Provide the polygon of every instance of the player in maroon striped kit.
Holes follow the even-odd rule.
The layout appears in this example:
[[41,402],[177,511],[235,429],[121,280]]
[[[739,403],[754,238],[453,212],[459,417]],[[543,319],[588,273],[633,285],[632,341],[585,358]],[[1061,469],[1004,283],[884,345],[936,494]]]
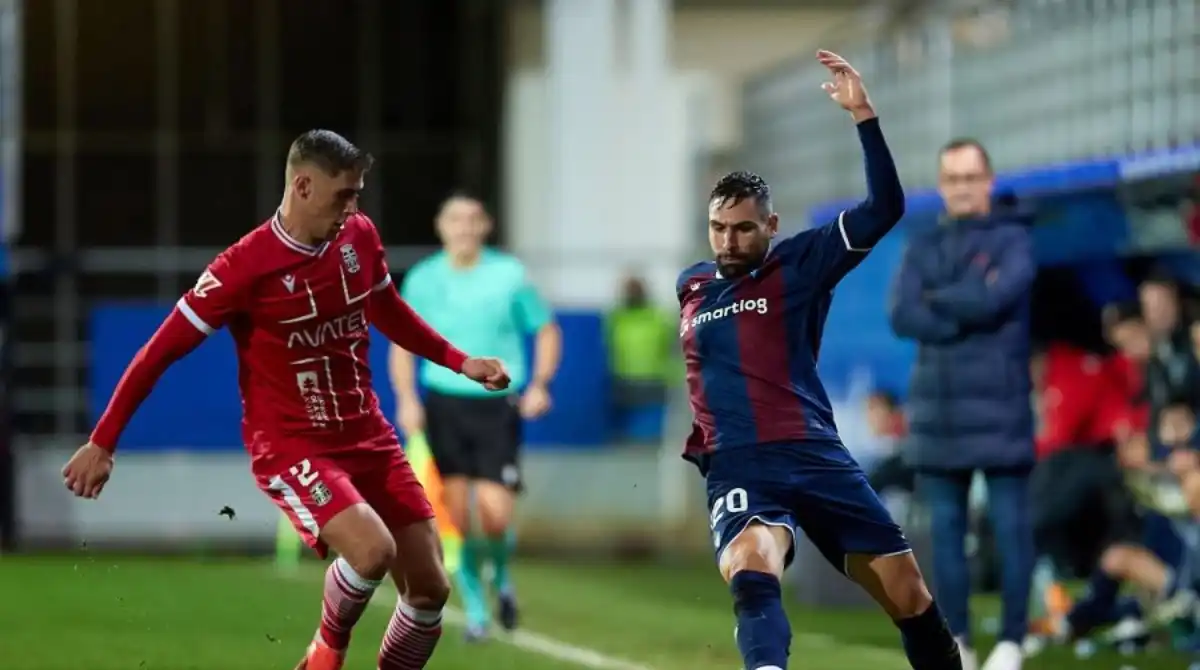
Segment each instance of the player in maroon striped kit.
[[830,222],[782,239],[768,184],[754,173],[734,172],[720,179],[708,198],[709,236],[715,259],[689,266],[679,275],[680,330],[694,422],[683,456],[697,465],[706,479],[714,547],[720,570],[731,590],[737,622],[735,637],[746,670],[786,670],[790,653],[791,629],[782,605],[781,575],[794,558],[798,528],[839,571],[865,588],[897,626],[913,670],[963,670],[960,651],[926,585],[908,543],[838,435],[831,404],[816,370],[821,341],[835,287],[902,218],[906,199],[897,170],[859,73],[837,54],[822,50],[816,56],[833,78],[823,88],[853,119],[863,152],[868,197]]
[[321,624],[297,670],[338,670],[342,666],[353,628],[382,579],[390,572],[401,596],[379,652],[379,670],[414,670],[425,666],[441,634],[441,612],[450,591],[431,507],[402,451],[396,434],[379,409],[368,365],[369,324],[373,324],[390,340],[417,355],[458,372],[493,390],[508,387],[508,375],[499,360],[468,357],[435,332],[402,300],[392,284],[381,240],[373,223],[356,208],[372,157],[332,131],[311,131],[296,139],[288,154],[284,199],[277,213],[217,257],[129,365],[91,437],[62,469],[66,486],[80,497],[97,498],[108,480],[119,435],[163,372],[216,330],[227,325],[236,344],[244,412],[243,435],[258,486],[290,517],[297,530],[323,558],[330,547],[339,555],[326,572]]

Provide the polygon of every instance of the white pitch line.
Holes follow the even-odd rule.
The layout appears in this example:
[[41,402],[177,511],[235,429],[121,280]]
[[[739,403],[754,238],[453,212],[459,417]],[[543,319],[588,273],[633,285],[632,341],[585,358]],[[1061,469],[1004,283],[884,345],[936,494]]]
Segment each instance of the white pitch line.
[[[519,629],[512,633],[498,633],[492,638],[503,643],[534,654],[596,670],[654,670],[647,666],[607,655],[595,650],[581,647],[525,630]],[[866,645],[849,645],[823,633],[794,633],[793,640],[800,648],[821,649],[839,647],[852,650],[856,655],[884,663],[884,669],[905,660],[904,655],[894,650]],[[457,627],[466,626],[463,612],[448,606],[443,612],[444,622]]]
[[[594,670],[655,670],[651,667],[608,655],[593,649],[578,646],[523,629],[510,633],[496,633],[491,639],[533,654]],[[889,663],[903,660],[904,656],[896,651],[870,645],[855,645],[842,643],[834,637],[822,634],[797,632],[792,639],[798,646],[812,648],[824,648],[839,647],[852,649],[857,653],[883,663]],[[443,611],[444,623],[460,628],[465,627],[465,616],[459,609],[447,606]],[[390,604],[378,598],[373,598],[370,605],[396,607],[394,602]]]
[[[571,644],[540,634],[520,629],[511,633],[496,633],[491,639],[524,651],[537,655],[595,670],[654,670],[650,667],[608,655],[595,650]],[[456,627],[465,627],[465,616],[460,610],[447,606],[443,611],[443,622]],[[386,602],[377,598],[372,600],[372,604],[387,606]]]

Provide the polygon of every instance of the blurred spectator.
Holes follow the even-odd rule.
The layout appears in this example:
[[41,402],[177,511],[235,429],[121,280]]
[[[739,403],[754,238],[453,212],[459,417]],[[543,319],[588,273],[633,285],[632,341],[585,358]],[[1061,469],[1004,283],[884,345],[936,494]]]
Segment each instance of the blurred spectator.
[[876,462],[869,470],[869,480],[873,489],[882,495],[895,491],[911,494],[914,488],[914,476],[912,470],[904,463],[901,453],[901,443],[907,434],[907,426],[903,412],[895,395],[883,390],[876,390],[868,396],[866,404],[866,418],[871,435],[876,444],[874,451],[878,456]]
[[[1111,419],[1112,440],[1116,447],[1116,463],[1121,469],[1118,481],[1111,482],[1092,505],[1109,525],[1104,547],[1081,600],[1053,628],[1058,636],[1068,638],[1082,637],[1099,626],[1117,623],[1121,638],[1139,637],[1146,632],[1139,605],[1120,599],[1121,586],[1127,582],[1150,589],[1159,605],[1151,615],[1162,617],[1169,607],[1186,609],[1190,591],[1169,583],[1170,567],[1180,562],[1183,548],[1171,522],[1158,512],[1172,505],[1162,494],[1174,488],[1171,481],[1164,482],[1164,472],[1147,437],[1149,417],[1143,371],[1153,364],[1153,338],[1138,303],[1126,303],[1107,306],[1101,315],[1107,341],[1119,352],[1109,360],[1110,386],[1116,392]],[[1160,328],[1168,324],[1166,309],[1155,312]],[[1072,398],[1089,391],[1081,387],[1064,394]],[[1036,497],[1039,508],[1054,503]],[[1150,296],[1151,302],[1161,296]]]
[[1107,306],[1103,312],[1102,318],[1106,341],[1118,351],[1112,362],[1115,381],[1120,387],[1127,402],[1127,413],[1124,421],[1116,426],[1116,437],[1120,443],[1134,434],[1147,432],[1149,425],[1149,415],[1148,394],[1146,388],[1146,367],[1150,364],[1152,346],[1150,332],[1141,316],[1140,306],[1136,303],[1120,303]]
[[610,368],[613,375],[613,395],[614,423],[618,439],[636,442],[656,442],[661,439],[665,412],[667,381],[673,368],[676,334],[673,319],[650,302],[644,282],[640,277],[630,276],[624,280],[619,305],[607,314],[606,331]]
[[867,397],[866,404],[867,424],[875,447],[871,450],[873,459],[862,461],[871,486],[880,496],[894,519],[901,520],[907,518],[915,485],[913,471],[904,461],[901,451],[902,443],[907,434],[907,426],[903,411],[895,395],[884,390],[876,390]]
[[1035,380],[1042,426],[1036,440],[1038,461],[1029,484],[1034,502],[1033,523],[1039,555],[1051,558],[1058,574],[1087,574],[1105,546],[1128,535],[1132,509],[1115,456],[1115,438],[1120,424],[1128,419],[1129,399],[1123,389],[1119,362],[1057,342],[1043,353],[1040,378]]
[[[1128,541],[1115,544],[1107,549],[1101,558],[1100,571],[1117,581],[1132,583],[1149,595],[1151,608],[1148,615],[1152,622],[1163,623],[1179,620],[1192,620],[1197,613],[1196,576],[1190,569],[1189,555],[1177,531],[1179,521],[1190,524],[1195,512],[1189,508],[1185,488],[1182,484],[1197,468],[1193,443],[1196,432],[1196,415],[1187,403],[1170,403],[1159,412],[1157,432],[1167,453],[1158,453],[1148,441],[1136,440],[1129,445],[1122,461],[1129,471],[1127,476],[1131,489],[1147,512],[1140,542]],[[1077,611],[1072,613],[1072,632],[1079,634],[1088,620]]]
[[[1129,490],[1142,508],[1141,517],[1128,516],[1129,522],[1118,527],[1121,532],[1113,535],[1114,540],[1103,552],[1084,596],[1061,623],[1059,635],[1073,639],[1086,635],[1097,627],[1117,622],[1123,616],[1137,615],[1139,622],[1128,619],[1121,622],[1123,636],[1140,637],[1146,632],[1145,623],[1189,622],[1196,612],[1197,600],[1194,579],[1189,570],[1188,552],[1171,517],[1189,516],[1178,476],[1171,474],[1142,432],[1133,434],[1119,445],[1119,458]],[[1195,432],[1194,414],[1186,404],[1169,405],[1159,414],[1160,426],[1154,431],[1176,444],[1176,451],[1188,444]],[[1143,621],[1140,607],[1132,609],[1122,605],[1119,596],[1122,584],[1131,584],[1147,595],[1148,610]],[[1182,459],[1169,459],[1181,468],[1185,467]]]
[[1146,323],[1156,344],[1163,342],[1169,342],[1178,335],[1178,331],[1181,324],[1181,309],[1177,284],[1170,278],[1164,275],[1153,275],[1145,280],[1139,287],[1139,299]]
[[1200,444],[1200,437],[1197,433],[1196,409],[1186,403],[1177,403],[1164,408],[1159,417],[1160,431],[1160,438],[1167,449],[1166,462],[1168,471],[1179,480],[1182,497],[1180,501],[1188,516],[1200,519],[1200,454],[1196,451]]
[[1187,402],[1179,402],[1164,407],[1159,415],[1159,437],[1165,447],[1173,451],[1187,449],[1193,445],[1196,427],[1196,419],[1194,409]]
[[963,650],[964,667],[975,667],[975,656],[970,647],[969,607],[970,573],[964,548],[968,530],[970,492],[976,471],[982,470],[987,480],[988,505],[996,535],[1006,540],[1000,545],[1003,617],[998,643],[986,665],[989,670],[1014,670],[1022,664],[1021,644],[1025,638],[1034,558],[1033,532],[1029,515],[1029,476],[1034,461],[1031,389],[1029,374],[1031,289],[1035,272],[1026,221],[1005,204],[993,205],[994,176],[989,156],[979,142],[967,139],[950,141],[940,153],[938,188],[948,215],[940,226],[914,234],[900,269],[890,323],[898,336],[918,341],[919,348],[909,393],[910,438],[903,454],[917,472],[918,493],[931,510],[934,580],[943,611]]
[[[1150,350],[1145,372],[1146,393],[1154,416],[1165,406],[1179,399],[1195,399],[1200,376],[1189,329],[1183,319],[1178,283],[1168,277],[1158,275],[1147,279],[1138,289],[1143,318],[1150,337]],[[1154,440],[1157,425],[1151,422],[1151,439]]]

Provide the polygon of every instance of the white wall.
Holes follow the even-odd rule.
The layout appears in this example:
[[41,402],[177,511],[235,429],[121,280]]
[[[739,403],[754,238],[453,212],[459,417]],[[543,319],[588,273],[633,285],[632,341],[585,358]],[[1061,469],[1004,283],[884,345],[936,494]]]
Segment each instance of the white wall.
[[[675,277],[704,243],[700,198],[709,180],[707,157],[735,149],[741,140],[740,97],[745,77],[813,49],[827,35],[831,47],[853,16],[853,10],[753,8],[731,9],[675,8],[670,27],[666,84],[656,88],[658,98],[649,100],[627,68],[631,44],[628,31],[617,30],[610,94],[594,127],[600,141],[603,166],[590,163],[577,169],[587,173],[586,188],[572,182],[590,196],[565,206],[556,201],[563,179],[552,171],[558,151],[553,130],[554,117],[545,60],[543,15],[534,3],[514,8],[510,16],[503,138],[504,218],[511,248],[526,261],[532,278],[550,299],[561,306],[594,308],[611,305],[621,278],[632,269],[645,278],[660,304],[672,304]],[[649,136],[645,131],[647,104],[656,113]]]
[[[248,456],[238,451],[221,453],[187,452],[122,453],[101,498],[92,502],[75,498],[62,486],[61,467],[77,447],[66,443],[43,443],[17,449],[16,503],[19,536],[26,547],[122,547],[136,549],[194,548],[199,545],[271,546],[281,513],[258,489],[250,473]],[[524,548],[610,548],[625,542],[709,551],[710,539],[703,481],[694,467],[680,458],[684,430],[690,429],[690,415],[673,417],[683,423],[670,429],[662,448],[542,449],[526,451],[522,460],[526,490],[519,505],[519,532]],[[875,454],[867,434],[862,398],[855,398],[851,404],[834,403],[846,445],[856,457],[869,460]],[[233,520],[219,514],[226,505],[237,512]]]
[[[847,1],[845,9],[807,8],[678,8],[674,11],[671,56],[677,70],[701,76],[706,80],[710,121],[706,130],[709,140],[717,150],[737,145],[740,135],[740,117],[738,107],[741,82],[746,76],[806,52],[820,43],[835,48],[842,39],[855,15],[854,2]],[[535,5],[513,7],[509,20],[509,37],[508,67],[511,77],[531,70],[538,71],[543,67],[543,28],[540,8]]]
[[[655,174],[653,183],[632,183],[642,179],[640,162],[648,150],[634,133],[621,134],[605,148],[610,169],[600,170],[598,190],[613,195],[605,202],[601,235],[579,230],[579,218],[565,224],[552,215],[548,187],[552,189],[550,119],[545,75],[529,70],[511,75],[505,105],[503,184],[508,243],[525,261],[532,281],[558,306],[587,308],[611,304],[622,275],[635,269],[653,289],[660,304],[674,300],[674,279],[689,259],[680,251],[693,245],[687,233],[693,191],[686,166],[692,155],[692,130],[688,102],[703,81],[695,76],[675,75],[663,97],[668,130],[657,137],[651,150],[668,168]],[[636,104],[627,78],[614,83],[618,104],[612,105],[610,126],[632,125],[628,118]]]
[[[246,455],[238,452],[212,454],[191,452],[123,453],[102,498],[91,502],[74,498],[62,485],[60,469],[74,448],[42,446],[17,452],[17,502],[19,537],[25,546],[155,549],[189,549],[200,545],[271,546],[282,513],[256,488]],[[670,542],[701,549],[708,547],[702,479],[678,455],[673,443],[666,459],[655,449],[626,449],[531,451],[522,458],[527,489],[520,504],[519,533],[526,548],[606,548],[628,542],[653,546],[657,542]],[[673,490],[661,485],[664,466],[686,476],[686,491]],[[226,506],[237,514],[232,520],[219,513]],[[669,500],[671,493],[684,499]]]

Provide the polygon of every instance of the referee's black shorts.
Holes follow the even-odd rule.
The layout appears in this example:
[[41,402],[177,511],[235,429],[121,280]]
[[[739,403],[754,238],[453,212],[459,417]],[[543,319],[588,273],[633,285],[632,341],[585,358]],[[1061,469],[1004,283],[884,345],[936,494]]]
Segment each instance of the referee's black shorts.
[[521,490],[520,450],[522,438],[522,420],[517,405],[518,398],[515,394],[480,397],[450,395],[430,391],[426,399],[426,437],[441,478],[462,477],[499,483],[516,492]]

